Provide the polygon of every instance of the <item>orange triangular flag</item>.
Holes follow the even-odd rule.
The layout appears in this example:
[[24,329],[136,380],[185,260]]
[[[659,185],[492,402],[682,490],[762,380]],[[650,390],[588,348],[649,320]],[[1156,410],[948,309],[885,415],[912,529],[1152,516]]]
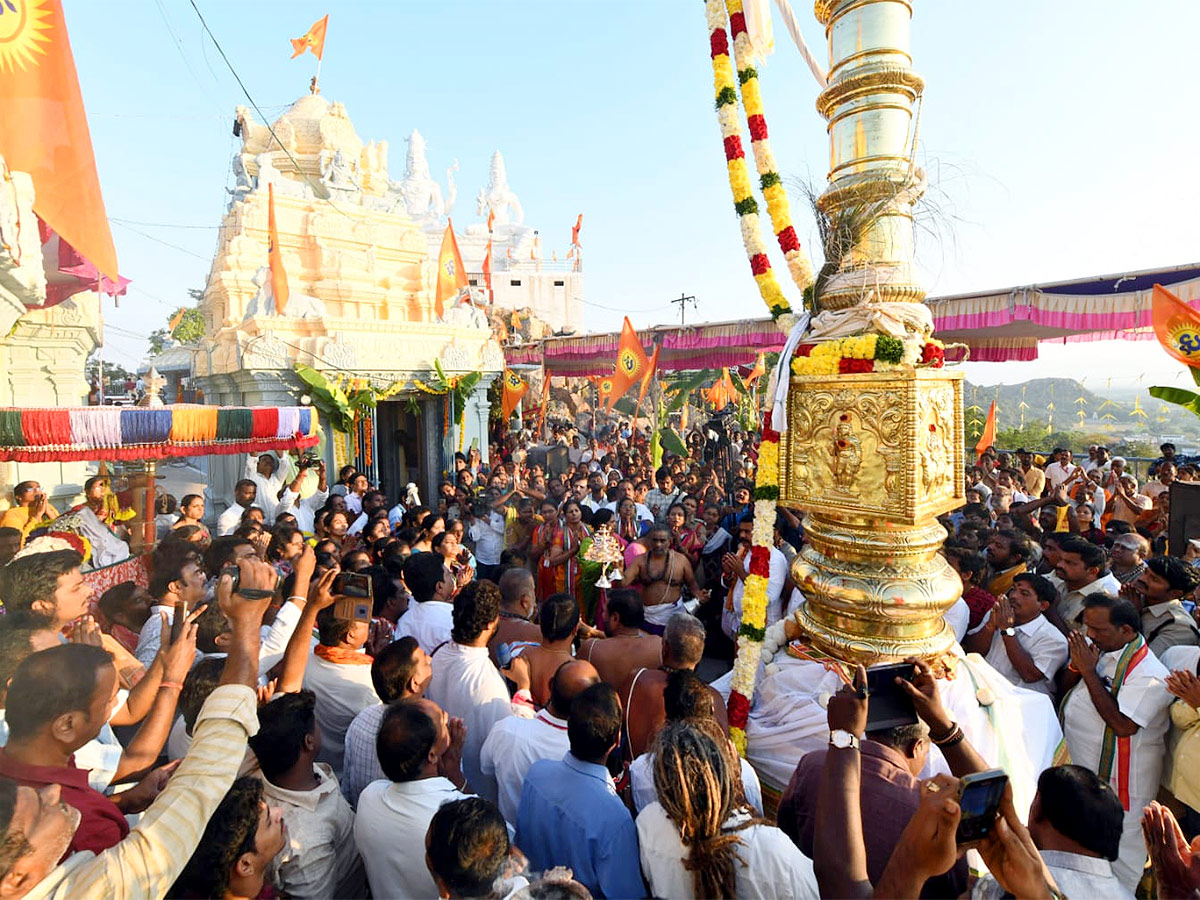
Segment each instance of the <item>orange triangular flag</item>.
[[605,407],[606,411],[611,410],[612,405],[624,395],[632,385],[639,382],[649,369],[649,362],[638,336],[628,318],[625,317],[619,342],[617,359],[612,377],[612,389]]
[[284,315],[290,295],[286,272],[284,268],[279,245],[276,223],[273,184],[269,184],[268,205],[268,258],[272,291],[276,314]]
[[996,436],[996,403],[994,400],[991,404],[984,428],[980,438],[976,446],[977,458],[977,463],[984,451],[991,447],[995,444]]
[[747,387],[752,386],[756,380],[765,374],[765,360],[764,355],[761,351],[758,355],[755,365],[743,381]]
[[319,60],[322,58],[328,20],[328,14],[313,24],[305,35],[298,39],[290,39],[293,49],[292,59],[296,58],[309,49]]
[[581,229],[583,214],[581,213],[578,215],[576,224],[571,228],[571,242],[572,246],[581,246],[579,239]]
[[456,300],[461,290],[467,286],[468,282],[461,256],[452,227],[452,223],[449,219],[441,246],[438,261],[438,273],[435,298],[435,308],[439,318],[444,317],[446,300]]
[[647,370],[641,381],[637,405],[639,408],[644,398],[657,367],[661,345],[656,343],[649,361]]
[[502,396],[502,413],[504,422],[508,420],[528,389],[528,384],[515,371],[506,368],[504,372]]
[[492,233],[495,217],[494,212],[489,206],[489,213],[487,221],[487,229],[490,235],[491,231]]
[[488,294],[488,301],[490,305],[493,301],[492,280],[492,240],[489,238],[484,259],[482,265],[482,272]]
[[1173,357],[1189,366],[1200,367],[1200,314],[1177,296],[1156,283],[1153,288],[1153,324],[1157,338],[1167,352]]
[[600,378],[597,384],[598,390],[598,404],[607,410],[610,408],[610,400],[614,387],[614,380],[612,376]]
[[168,322],[168,329],[169,333],[173,333],[175,329],[179,326],[185,313],[185,308],[180,308]]
[[722,376],[705,393],[705,400],[713,405],[716,411],[720,411],[733,400],[736,390],[733,385],[729,371],[727,367],[722,369]]
[[19,0],[0,0],[0,153],[9,169],[29,173],[34,189],[33,211],[53,230],[113,282],[119,280],[117,257],[104,207],[84,108],[60,0]]

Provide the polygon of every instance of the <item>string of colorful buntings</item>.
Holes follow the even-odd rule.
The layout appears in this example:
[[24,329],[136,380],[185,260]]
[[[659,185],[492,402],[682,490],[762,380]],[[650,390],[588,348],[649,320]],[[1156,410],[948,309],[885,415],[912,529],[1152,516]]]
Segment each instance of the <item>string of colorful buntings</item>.
[[0,409],[0,461],[22,461],[133,460],[197,455],[304,449],[317,444],[316,417],[310,407],[252,408],[181,405],[150,408],[92,407],[69,409]]

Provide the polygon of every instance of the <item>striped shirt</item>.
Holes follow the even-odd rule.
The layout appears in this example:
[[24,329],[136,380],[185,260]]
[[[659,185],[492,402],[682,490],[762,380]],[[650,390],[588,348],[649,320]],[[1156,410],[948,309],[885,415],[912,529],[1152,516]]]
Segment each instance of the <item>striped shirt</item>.
[[216,688],[205,703],[196,722],[192,744],[178,770],[126,838],[98,855],[87,852],[76,853],[52,871],[26,896],[32,899],[55,898],[62,900],[107,900],[116,896],[128,900],[150,900],[163,897],[191,858],[204,832],[207,823],[235,779],[246,751],[248,737],[258,732],[256,693],[244,685],[223,685]]

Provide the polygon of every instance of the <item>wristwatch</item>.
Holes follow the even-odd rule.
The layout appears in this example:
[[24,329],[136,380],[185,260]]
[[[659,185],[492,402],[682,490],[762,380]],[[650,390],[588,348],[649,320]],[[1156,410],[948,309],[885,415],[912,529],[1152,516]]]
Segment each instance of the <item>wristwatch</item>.
[[1003,629],[1002,634],[1007,637],[1013,637],[1017,634],[1015,628],[1010,626]]
[[835,748],[840,749],[859,749],[860,745],[860,739],[853,734],[845,730],[840,729],[836,729],[830,732],[830,745]]

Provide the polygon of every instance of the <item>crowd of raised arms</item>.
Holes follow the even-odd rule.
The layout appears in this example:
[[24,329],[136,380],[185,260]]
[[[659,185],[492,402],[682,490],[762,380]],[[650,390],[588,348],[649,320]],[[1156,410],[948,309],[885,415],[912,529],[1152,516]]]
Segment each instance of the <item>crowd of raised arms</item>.
[[[231,498],[162,496],[147,586],[131,581],[93,591],[77,552],[31,532],[56,515],[37,482],[19,484],[0,532],[0,897],[118,898],[735,897],[1194,897],[1200,889],[1200,748],[1200,634],[1194,616],[1200,544],[1166,548],[1171,482],[1200,480],[1200,470],[1165,445],[1143,485],[1107,449],[987,452],[965,471],[966,505],[946,517],[945,558],[961,578],[962,596],[945,615],[963,652],[977,654],[1018,690],[1046,694],[1060,718],[1068,762],[1030,773],[1032,805],[1015,809],[1010,788],[970,856],[959,839],[961,781],[1004,761],[983,759],[943,701],[933,669],[920,660],[902,684],[920,721],[871,731],[865,670],[823,702],[831,744],[803,756],[782,795],[770,796],[729,738],[725,696],[706,681],[730,669],[740,622],[753,528],[755,433],[705,428],[653,465],[646,439],[621,422],[588,437],[559,422],[544,443],[521,433],[459,456],[426,504],[413,484],[380,487],[348,465],[331,485],[323,462],[251,456]],[[803,510],[779,506],[769,573],[768,626],[806,602],[788,571],[804,544]],[[101,510],[108,483],[103,475],[88,482],[84,500]],[[594,559],[598,530],[620,561]]]

